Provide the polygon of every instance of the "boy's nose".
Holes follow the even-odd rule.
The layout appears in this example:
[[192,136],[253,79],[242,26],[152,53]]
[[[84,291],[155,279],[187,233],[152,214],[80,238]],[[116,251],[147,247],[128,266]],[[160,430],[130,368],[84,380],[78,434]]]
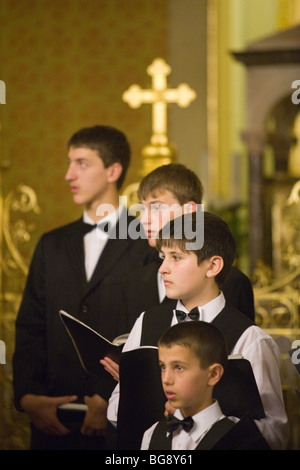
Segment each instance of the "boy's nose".
[[67,171],[65,175],[65,180],[67,181],[71,181],[75,179],[75,177],[74,170],[70,167],[72,166],[70,166]]
[[146,208],[144,208],[141,212],[140,217],[140,221],[142,224],[143,225],[150,225],[151,223],[150,211]]
[[164,370],[162,378],[162,382],[166,385],[169,385],[173,383],[172,373],[168,370],[166,370],[168,369]]
[[162,262],[162,263],[159,268],[159,272],[162,274],[169,271],[168,264],[165,258]]

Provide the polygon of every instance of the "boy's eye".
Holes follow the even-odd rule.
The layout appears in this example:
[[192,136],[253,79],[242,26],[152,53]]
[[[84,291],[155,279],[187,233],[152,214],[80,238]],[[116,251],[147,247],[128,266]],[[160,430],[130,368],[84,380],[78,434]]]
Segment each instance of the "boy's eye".
[[164,364],[160,364],[160,366],[161,370],[165,370],[166,366]]
[[182,365],[178,365],[180,364],[176,365],[176,369],[178,369],[180,371],[184,370],[183,369]]

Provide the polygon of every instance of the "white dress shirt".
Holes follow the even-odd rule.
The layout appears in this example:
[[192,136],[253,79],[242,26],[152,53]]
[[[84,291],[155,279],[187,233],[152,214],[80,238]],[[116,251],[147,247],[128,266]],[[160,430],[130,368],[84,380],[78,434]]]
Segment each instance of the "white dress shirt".
[[162,303],[166,295],[166,291],[165,286],[163,279],[163,278],[160,272],[158,271],[157,275],[157,279],[158,289],[159,299],[160,303]]
[[[257,326],[251,326],[246,329],[237,342],[231,352],[231,355],[240,355],[247,359],[251,364],[263,405],[265,413],[265,418],[255,421],[259,429],[271,448],[281,450],[285,448],[287,444],[289,436],[289,426],[284,405],[280,375],[279,366],[279,350],[273,338],[263,330]],[[222,292],[214,300],[199,308],[200,320],[210,322],[221,312],[225,305],[225,298]],[[123,351],[128,351],[140,347],[142,327],[144,312],[138,317],[124,346]],[[110,422],[115,426],[117,425],[117,415],[119,399],[119,383],[115,388],[109,401],[107,416]],[[187,312],[187,310],[179,300],[176,308]],[[177,323],[176,313],[174,309],[171,326]]]
[[[108,233],[95,229],[87,233],[84,237],[85,268],[87,281],[91,279],[93,272],[107,242],[108,238]],[[126,209],[121,204],[117,210],[109,214],[101,220],[101,223],[108,222],[110,223],[110,229],[113,229],[116,225],[122,211]],[[83,221],[88,224],[95,225],[95,221],[89,217],[86,211],[84,211],[83,216]]]
[[[173,433],[171,450],[194,450],[202,439],[216,422],[225,417],[221,410],[217,400],[213,404],[194,415],[193,416],[194,424],[190,432],[185,432],[181,426]],[[141,450],[148,450],[152,435],[157,424],[157,422],[145,431],[142,441]],[[178,408],[173,415],[181,420],[184,418],[180,410]],[[240,420],[237,418],[230,418],[235,422]]]

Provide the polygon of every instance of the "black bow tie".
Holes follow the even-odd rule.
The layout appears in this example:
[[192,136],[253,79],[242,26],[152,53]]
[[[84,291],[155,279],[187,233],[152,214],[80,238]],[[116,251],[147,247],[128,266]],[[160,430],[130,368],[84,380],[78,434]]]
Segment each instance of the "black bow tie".
[[97,227],[97,224],[90,224],[83,222],[82,221],[82,226],[81,226],[83,233],[83,234],[87,234],[88,233]]
[[177,418],[171,414],[168,414],[166,421],[167,432],[173,433],[179,426],[182,426],[183,430],[187,432],[189,432],[192,428],[194,424],[194,420],[191,416],[187,417],[182,420],[181,420]]
[[110,223],[108,222],[100,222],[97,224],[91,224],[83,222],[82,223],[82,229],[84,234],[86,234],[97,228],[97,230],[99,229],[105,233],[109,233],[108,232],[110,229]]
[[198,307],[194,307],[189,313],[186,313],[180,310],[176,310],[176,315],[178,322],[180,322],[184,321],[187,317],[191,319],[196,321],[199,320],[199,312]]

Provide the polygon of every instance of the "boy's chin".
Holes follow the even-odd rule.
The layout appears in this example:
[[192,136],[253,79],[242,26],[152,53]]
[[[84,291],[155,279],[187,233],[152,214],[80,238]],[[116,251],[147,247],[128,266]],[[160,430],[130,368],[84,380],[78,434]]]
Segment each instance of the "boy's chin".
[[174,300],[172,299],[177,299],[179,298],[177,294],[176,296],[176,293],[172,293],[167,291],[167,288],[166,291],[166,295],[168,298]]
[[148,243],[151,247],[155,248],[156,247],[156,243],[157,239],[155,238],[148,238]]

